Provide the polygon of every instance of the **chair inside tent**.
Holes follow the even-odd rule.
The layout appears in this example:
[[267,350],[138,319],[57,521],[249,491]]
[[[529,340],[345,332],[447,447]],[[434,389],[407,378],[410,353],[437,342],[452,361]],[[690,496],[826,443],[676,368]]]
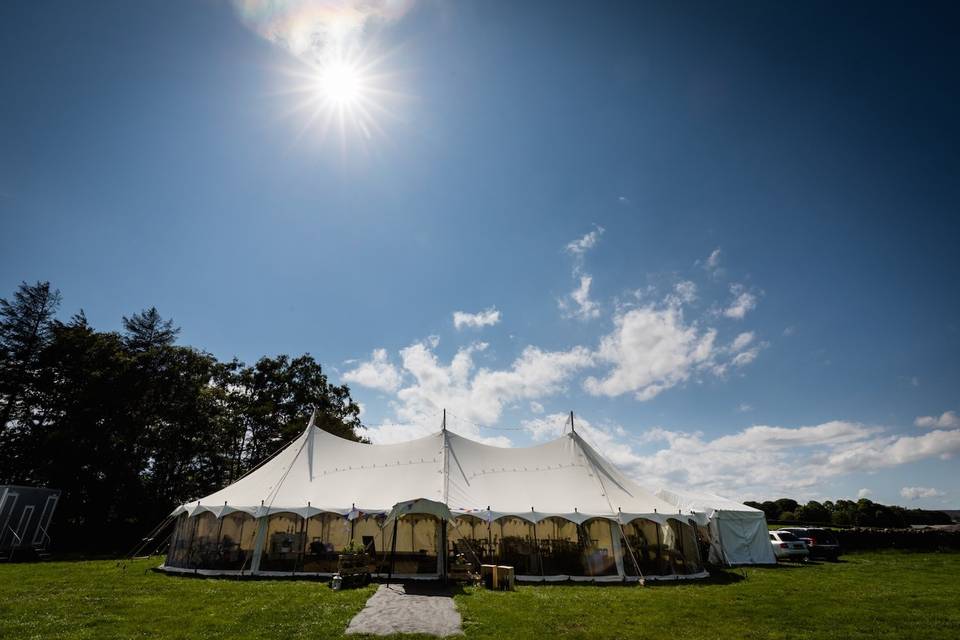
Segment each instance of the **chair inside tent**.
[[[512,565],[519,581],[608,581],[669,580],[706,577],[699,551],[695,516],[642,489],[602,457],[574,431],[541,445],[521,448],[495,448],[446,431],[400,444],[376,445],[348,441],[318,429],[312,422],[302,434],[268,462],[224,489],[174,510],[175,525],[163,571],[209,575],[324,577],[336,572],[338,555],[348,547],[362,546],[368,553],[372,575],[393,576],[404,579],[436,579],[446,576],[446,568],[461,554],[468,563]],[[400,518],[388,516],[395,507],[420,499],[439,508],[418,508]]]

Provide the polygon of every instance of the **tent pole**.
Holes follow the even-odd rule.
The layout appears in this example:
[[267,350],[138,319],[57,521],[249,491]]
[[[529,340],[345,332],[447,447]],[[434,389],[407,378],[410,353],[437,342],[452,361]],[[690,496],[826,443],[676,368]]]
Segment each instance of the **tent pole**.
[[448,574],[447,563],[447,523],[446,519],[441,518],[441,531],[440,529],[441,547],[440,552],[438,555],[438,560],[441,564],[441,571],[442,581],[444,585],[447,583]]
[[189,557],[194,569],[195,575],[197,572],[197,563],[195,559],[196,555],[196,531],[197,531],[199,516],[193,516],[194,520],[194,524],[191,535],[189,550]]
[[[449,497],[449,444],[447,434],[446,410],[444,407],[442,419],[443,455],[443,504],[449,509],[448,499]],[[438,554],[438,561],[443,583],[446,584],[448,572],[447,569],[447,520],[441,519],[442,524],[440,534],[441,547]]]
[[[537,522],[531,523],[533,531],[533,537],[535,548],[536,548],[541,577],[545,576],[543,564],[542,553],[540,547],[539,542],[536,531]],[[535,513],[535,509],[531,506],[531,513],[534,514]]]
[[[267,509],[267,514],[258,518],[258,525],[253,552],[250,571],[251,575],[256,575],[259,571],[263,549],[267,531],[269,515],[269,509]],[[261,501],[261,508],[262,510],[264,501]]]
[[[300,549],[297,558],[295,559],[292,573],[296,575],[298,563],[302,571],[305,550],[306,526],[308,517],[301,517],[301,524],[299,536],[299,545]],[[310,502],[308,502],[307,514],[309,514]]]
[[626,577],[623,559],[623,554],[621,542],[624,542],[622,527],[619,530],[614,527],[613,521],[608,521],[609,532],[611,537],[611,550],[614,555],[614,560],[618,576],[620,577],[621,581],[625,581]]
[[[241,520],[241,525],[238,537],[237,545],[238,555],[242,554],[243,535],[243,531],[245,523],[246,518]],[[246,558],[244,558],[240,569],[240,573],[242,576],[243,567],[246,563]]]
[[359,515],[354,513],[356,510],[355,503],[352,503],[352,508],[349,516],[353,516],[350,520],[350,545],[352,546],[354,542],[355,528],[355,523]]
[[[218,519],[218,528],[216,544],[217,554],[221,560],[223,556],[222,541],[223,515],[222,511]],[[224,505],[226,508],[227,503],[225,500]]]
[[656,526],[657,552],[656,554],[657,558],[657,562],[658,572],[660,575],[664,575],[664,570],[662,554],[662,547],[661,524],[655,521]]
[[688,525],[692,527],[694,535],[694,545],[697,559],[701,570],[704,570],[704,561],[701,554],[700,533],[695,519],[688,519]]
[[487,516],[488,538],[488,562],[493,563],[492,528],[492,520],[491,518],[492,514],[490,511],[490,507],[489,504],[487,509],[488,513]]
[[446,410],[443,409],[442,429],[443,445],[442,456],[443,454],[443,504],[449,508],[448,500],[449,490],[449,444],[447,435],[446,420]]
[[399,515],[393,520],[393,527],[391,549],[391,553],[388,577],[388,585],[391,580],[395,569],[396,549],[397,532],[399,521]]

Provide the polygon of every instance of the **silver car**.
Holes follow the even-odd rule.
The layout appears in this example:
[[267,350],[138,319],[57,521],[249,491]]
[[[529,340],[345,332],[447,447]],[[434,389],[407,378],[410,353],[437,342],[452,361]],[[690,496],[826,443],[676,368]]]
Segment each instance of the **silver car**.
[[792,533],[785,531],[771,531],[769,534],[776,558],[782,560],[805,561],[809,555],[809,551],[806,544]]

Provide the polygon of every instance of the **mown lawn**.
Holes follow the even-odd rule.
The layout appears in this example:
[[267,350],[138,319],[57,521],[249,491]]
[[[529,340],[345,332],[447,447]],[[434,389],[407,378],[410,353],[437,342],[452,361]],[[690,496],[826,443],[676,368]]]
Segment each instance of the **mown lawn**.
[[[520,587],[516,593],[500,593],[469,589],[456,596],[467,638],[663,638],[673,640],[697,638],[960,638],[960,554],[917,554],[889,552],[846,555],[843,562],[723,572],[712,581],[651,587],[581,586],[562,585]],[[208,580],[166,576],[145,571],[158,561],[135,561],[122,568],[112,561],[0,565],[0,638],[273,638],[282,639],[339,637],[351,617],[360,609],[375,587],[335,593],[319,582]]]
[[960,554],[916,554],[895,552],[853,554],[843,557],[841,562],[726,571],[707,583],[661,585],[649,588],[578,586],[521,588],[517,593],[473,592],[457,598],[468,637],[661,638],[671,640],[699,638],[960,638]]
[[125,570],[114,561],[56,562],[0,566],[0,638],[14,640],[66,638],[77,639],[175,638],[218,639],[275,638],[279,639],[339,637],[349,621],[363,606],[376,587],[333,593],[324,583],[295,581],[246,581],[176,577],[151,572],[148,568],[160,564],[160,558],[126,563]]

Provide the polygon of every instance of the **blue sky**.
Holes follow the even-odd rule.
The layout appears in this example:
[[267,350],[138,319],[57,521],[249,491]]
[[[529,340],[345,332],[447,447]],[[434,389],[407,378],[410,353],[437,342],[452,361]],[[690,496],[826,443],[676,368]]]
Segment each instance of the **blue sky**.
[[[867,496],[883,502],[956,508],[960,494],[960,355],[958,121],[956,10],[948,5],[711,3],[278,2],[235,2],[7,2],[0,9],[0,293],[8,296],[21,280],[49,280],[64,293],[63,315],[82,309],[99,329],[118,329],[121,316],[154,304],[182,327],[181,342],[249,362],[264,354],[311,352],[336,380],[349,382],[377,441],[404,439],[437,429],[442,406],[451,410],[450,429],[498,443],[520,445],[556,435],[571,408],[587,438],[645,484],[704,488],[741,498]],[[363,99],[334,104],[315,79],[346,55]],[[345,110],[342,132],[335,124],[338,104]]]

